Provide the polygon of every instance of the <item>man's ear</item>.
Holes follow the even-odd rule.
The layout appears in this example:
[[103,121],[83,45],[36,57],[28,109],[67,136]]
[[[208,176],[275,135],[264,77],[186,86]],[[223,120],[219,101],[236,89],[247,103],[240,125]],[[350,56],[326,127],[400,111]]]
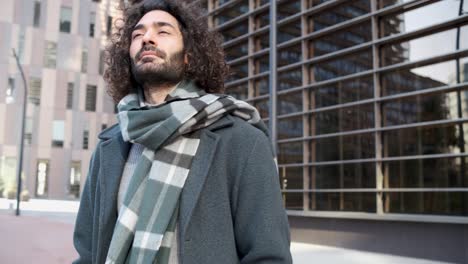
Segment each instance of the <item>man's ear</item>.
[[188,55],[186,52],[184,55],[184,62],[187,66],[189,62]]

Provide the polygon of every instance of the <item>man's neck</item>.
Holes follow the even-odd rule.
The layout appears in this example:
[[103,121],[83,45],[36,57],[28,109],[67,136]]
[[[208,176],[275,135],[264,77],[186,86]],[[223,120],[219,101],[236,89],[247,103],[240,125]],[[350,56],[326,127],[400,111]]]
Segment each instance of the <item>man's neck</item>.
[[144,93],[146,102],[150,104],[157,105],[158,105],[164,102],[166,97],[170,93],[176,88],[178,84],[174,84],[176,85],[162,85],[151,87],[144,87]]

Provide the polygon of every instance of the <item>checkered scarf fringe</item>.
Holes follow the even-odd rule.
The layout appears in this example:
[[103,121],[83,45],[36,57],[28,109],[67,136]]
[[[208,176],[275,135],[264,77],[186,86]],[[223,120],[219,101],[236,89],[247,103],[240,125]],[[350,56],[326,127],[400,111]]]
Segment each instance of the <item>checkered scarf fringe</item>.
[[238,116],[267,133],[267,130],[256,109],[248,104],[225,95],[208,94],[196,87],[193,82],[183,81],[174,92],[167,97],[165,103],[157,106],[147,106],[142,103],[142,95],[129,94],[120,101],[118,107],[118,117],[124,141],[141,144],[145,147],[136,167],[123,202],[114,231],[107,257],[106,263],[151,263],[164,264],[168,263],[178,215],[179,198],[190,169],[191,164],[200,142],[199,129],[209,126],[228,113]]

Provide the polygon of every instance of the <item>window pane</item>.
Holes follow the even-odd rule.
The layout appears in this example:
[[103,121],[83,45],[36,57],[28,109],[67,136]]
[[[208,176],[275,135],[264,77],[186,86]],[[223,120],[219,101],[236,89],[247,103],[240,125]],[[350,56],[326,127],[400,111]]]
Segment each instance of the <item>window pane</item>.
[[39,197],[46,197],[48,193],[48,187],[49,161],[47,160],[38,160],[37,164],[36,185],[36,196]]
[[353,188],[376,188],[375,163],[352,163],[350,164],[329,165],[321,166],[311,166],[311,179],[313,188],[324,189]]
[[371,25],[371,21],[365,21],[365,22],[345,29],[337,32],[333,32],[330,34],[325,36],[309,42],[309,58],[311,58],[340,50],[371,41],[372,36]]
[[263,77],[254,79],[253,83],[254,87],[254,97],[266,94],[270,93],[269,92],[269,76],[265,76],[267,77]]
[[65,124],[63,120],[54,120],[53,123],[52,143],[52,147],[63,147],[64,141],[64,136],[65,130],[64,126]]
[[278,31],[277,38],[278,44],[298,37],[301,36],[301,23],[300,19],[298,19],[294,21],[278,27]]
[[258,35],[257,34],[254,38],[254,51],[256,52],[265,49],[269,48],[269,32]]
[[449,61],[430,65],[411,69],[403,69],[391,72],[388,72],[381,75],[382,87],[382,91],[384,96],[432,88],[455,84],[456,82],[456,65],[455,61]]
[[[422,37],[402,42],[389,44],[382,46],[382,62],[383,66],[399,63],[420,60],[456,51],[457,31],[456,29],[449,30]],[[468,47],[468,40],[466,39],[460,38],[460,48]],[[466,26],[461,29],[463,31],[468,31],[468,27]]]
[[88,111],[95,111],[96,109],[96,99],[97,87],[93,85],[87,85],[86,94],[85,110]]
[[298,137],[302,137],[303,133],[303,127],[302,116],[298,116],[300,117],[296,117],[281,119],[278,120],[278,139],[294,138]]
[[389,188],[459,188],[468,187],[468,183],[467,158],[439,158],[437,159],[421,159],[409,160],[391,161],[383,163],[386,181]]
[[230,75],[227,80],[227,82],[240,80],[241,79],[248,77],[248,66],[247,62],[242,62],[234,65],[230,65]]
[[96,15],[93,11],[92,13],[91,11],[90,16],[89,33],[89,37],[94,37],[95,35],[95,25]]
[[[384,157],[386,157],[420,155],[442,154],[460,153],[459,141],[460,139],[460,127],[456,123],[443,126],[423,127],[409,128],[387,131],[383,132],[384,152]],[[467,123],[462,126],[464,134],[468,128]],[[466,149],[466,143],[464,143]]]
[[39,1],[35,1],[34,4],[34,8],[33,25],[35,27],[40,27],[40,23],[41,7],[41,3]]
[[29,102],[36,105],[40,105],[41,99],[41,84],[42,82],[40,78],[31,77],[30,80],[29,87],[28,98]]
[[297,44],[299,45],[292,46],[285,49],[278,50],[278,54],[277,61],[279,67],[295,63],[302,61],[302,55],[301,44]]
[[373,81],[372,77],[364,77],[362,78],[348,80],[318,87],[310,89],[310,104],[309,109],[312,109],[330,106],[340,104],[369,99],[373,97]]
[[[390,126],[404,124],[408,124],[420,122],[453,119],[457,119],[457,92],[453,92],[449,93],[443,93],[424,95],[387,101],[382,104],[383,122],[384,126]],[[466,109],[466,101],[462,100],[463,109]],[[466,93],[466,91],[461,91],[461,93]],[[465,116],[468,113],[464,112]]]
[[60,32],[70,33],[71,31],[72,12],[72,9],[69,7],[61,7],[60,14]]
[[248,95],[248,88],[247,83],[242,84],[236,86],[232,86],[228,88],[226,88],[226,94],[230,95],[236,98],[237,99],[243,100],[247,99]]
[[248,2],[247,0],[242,0],[244,1],[240,1],[233,6],[223,10],[217,15],[213,16],[215,23],[215,25],[221,25],[227,22],[228,21],[238,17],[246,13],[249,9]]
[[438,1],[438,2],[416,9],[404,13],[396,14],[392,14],[381,19],[381,36],[386,36],[413,31],[430,26],[431,25],[438,24],[448,20],[456,18],[458,15],[459,1]]
[[365,104],[367,105],[362,105],[318,112],[311,117],[316,119],[316,127],[315,131],[312,131],[313,135],[333,133],[364,129],[370,128],[374,127],[374,104]]
[[372,69],[372,52],[370,49],[365,51],[358,53],[341,57],[323,62],[316,65],[311,66],[311,80],[322,81],[353,74]]
[[317,193],[315,194],[311,194],[311,202],[316,201],[316,205],[314,209],[316,210],[331,211],[353,211],[372,212],[376,212],[376,195],[373,193]]
[[303,189],[303,168],[301,167],[292,167],[288,168],[284,167],[279,170],[280,178],[281,189]]
[[331,161],[341,160],[360,159],[375,158],[375,146],[374,136],[371,132],[365,134],[349,135],[345,136],[325,138],[317,139],[311,142],[310,145],[311,158],[316,158],[310,162]]
[[73,107],[73,100],[74,84],[73,82],[69,82],[67,88],[67,95],[66,108],[68,109],[72,109]]
[[233,46],[231,46],[225,49],[226,59],[228,61],[229,61],[240,58],[247,55],[248,53],[248,46],[247,42],[244,42]]
[[303,210],[303,194],[301,193],[284,193],[283,196],[284,205],[286,210]]
[[55,68],[56,66],[57,46],[56,42],[46,41],[46,44],[44,56],[44,67],[51,68]]
[[80,190],[81,170],[81,162],[79,161],[71,161],[70,172],[69,190],[69,194],[75,197],[76,198],[78,198],[80,194]]
[[302,86],[302,70],[300,67],[294,70],[290,70],[278,73],[278,90],[286,90],[288,89]]
[[283,95],[278,95],[278,101],[277,99],[278,109],[278,114],[280,115],[294,113],[298,112],[302,112],[302,91],[297,91],[299,92],[290,93]]
[[319,13],[309,17],[309,22],[308,33],[314,32],[352,19],[361,16],[370,12],[370,1],[366,0],[354,0],[352,1],[347,1],[343,4],[336,7],[331,8]]
[[268,25],[269,25],[270,21],[269,14],[269,10],[260,13],[254,17],[254,30],[256,30]]
[[278,163],[280,164],[301,163],[303,162],[303,142],[293,142],[289,143],[284,143],[278,144]]
[[295,14],[300,12],[301,6],[301,1],[287,1],[284,3],[279,3],[277,7],[277,19],[280,20],[281,20],[287,17]]
[[227,28],[220,31],[221,35],[222,34],[224,41],[228,41],[236,38],[240,36],[248,33],[248,20],[244,21],[246,22],[237,23],[233,26],[231,26]]
[[269,71],[270,69],[269,59],[269,55],[265,55],[254,59],[254,63],[253,64],[254,68],[253,70],[254,74],[258,74]]
[[385,211],[389,213],[423,214],[431,214],[455,216],[468,216],[468,192],[425,192],[421,193],[417,192],[398,193],[393,192],[386,194],[386,206]]

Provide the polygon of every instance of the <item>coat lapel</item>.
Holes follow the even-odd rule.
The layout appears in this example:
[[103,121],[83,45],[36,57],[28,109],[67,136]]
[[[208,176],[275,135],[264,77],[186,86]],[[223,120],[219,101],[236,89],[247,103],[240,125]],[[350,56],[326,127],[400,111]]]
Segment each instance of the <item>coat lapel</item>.
[[219,136],[218,134],[211,132],[219,129],[233,125],[233,121],[228,115],[226,117],[218,121],[206,129],[202,131],[200,138],[200,144],[191,166],[190,171],[181,194],[179,214],[180,219],[179,220],[180,229],[182,237],[185,236],[185,233],[194,209],[196,205],[213,161],[219,140]]
[[119,126],[116,126],[116,129],[111,129],[104,132],[98,137],[103,140],[100,154],[101,160],[100,183],[100,219],[99,228],[102,230],[101,235],[98,239],[98,248],[102,249],[98,254],[97,259],[103,263],[105,260],[106,256],[101,254],[101,252],[107,252],[112,238],[113,232],[117,218],[117,197],[121,178],[126,159],[130,148],[130,143],[124,142],[121,135]]

